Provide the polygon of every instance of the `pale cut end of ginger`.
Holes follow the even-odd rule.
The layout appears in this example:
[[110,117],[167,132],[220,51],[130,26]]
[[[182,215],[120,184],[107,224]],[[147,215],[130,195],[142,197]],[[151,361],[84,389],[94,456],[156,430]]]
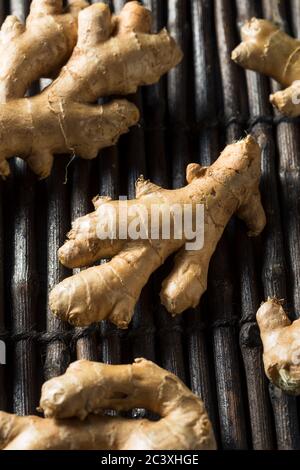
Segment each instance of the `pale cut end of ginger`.
[[266,374],[272,383],[286,392],[293,395],[300,395],[300,320],[290,321],[284,310],[280,301],[270,298],[261,305],[257,313],[257,320],[259,327],[264,350],[263,355],[264,366]]

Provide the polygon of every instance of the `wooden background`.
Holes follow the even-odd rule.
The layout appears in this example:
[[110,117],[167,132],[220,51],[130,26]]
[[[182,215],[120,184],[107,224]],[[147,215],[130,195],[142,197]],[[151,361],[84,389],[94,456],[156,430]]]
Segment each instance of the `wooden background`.
[[[145,0],[144,4],[152,9],[155,31],[166,25],[185,51],[185,60],[157,85],[145,88],[132,98],[143,112],[141,122],[119,141],[118,146],[105,150],[92,162],[77,159],[69,165],[65,184],[67,157],[57,156],[51,177],[40,183],[21,160],[12,163],[12,176],[0,186],[0,336],[7,344],[7,366],[0,366],[0,408],[20,414],[35,413],[42,381],[65,371],[69,362],[79,357],[114,363],[127,363],[140,356],[154,360],[180,377],[203,399],[215,429],[219,447],[225,449],[300,449],[300,402],[268,384],[263,372],[261,345],[254,316],[260,303],[267,295],[285,299],[289,313],[300,312],[299,173],[300,149],[298,120],[289,120],[275,114],[268,101],[268,94],[278,85],[253,72],[245,73],[230,60],[231,50],[239,43],[239,27],[243,21],[254,16],[272,19],[293,35],[300,36],[300,0],[186,0]],[[71,220],[91,210],[91,198],[98,193],[115,197],[126,194],[133,198],[135,180],[141,174],[166,187],[177,187],[185,184],[185,168],[188,162],[212,163],[226,144],[244,136],[248,131],[255,135],[263,149],[261,190],[267,217],[267,227],[261,237],[249,241],[243,225],[235,219],[229,224],[210,265],[208,290],[197,309],[188,311],[178,319],[172,319],[160,304],[158,295],[162,278],[170,268],[172,260],[154,274],[143,292],[129,331],[118,331],[106,322],[84,329],[73,329],[54,318],[47,307],[47,295],[54,285],[71,273],[58,262],[56,253],[70,227]],[[30,2],[18,0],[2,1],[0,5],[1,21],[11,12],[22,18],[26,16]],[[108,3],[118,12],[124,2],[119,0]],[[143,415],[140,409],[135,415]]]

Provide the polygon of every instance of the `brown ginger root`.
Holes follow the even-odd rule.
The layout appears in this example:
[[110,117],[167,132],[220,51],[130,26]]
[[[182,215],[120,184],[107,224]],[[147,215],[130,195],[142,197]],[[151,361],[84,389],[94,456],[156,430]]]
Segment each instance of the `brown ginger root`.
[[12,15],[8,16],[2,25],[0,33],[0,54],[2,58],[0,66],[0,102],[4,103],[9,100],[23,97],[29,86],[36,80],[42,77],[52,77],[68,60],[76,44],[77,36],[77,18],[79,11],[89,4],[83,0],[70,0],[68,10],[63,13],[62,0],[32,0],[30,12],[25,25],[16,17]]
[[257,313],[257,320],[259,327],[264,350],[263,357],[264,365],[266,374],[271,382],[289,394],[296,395],[300,395],[300,319],[291,322],[285,312],[280,301],[270,298],[261,305]]
[[[40,405],[44,411],[46,418],[40,418],[35,416],[21,417],[0,412],[0,449],[13,450],[167,450],[211,450],[216,448],[212,427],[201,400],[197,397],[174,375],[162,369],[153,363],[143,359],[136,359],[132,365],[110,365],[80,360],[70,365],[66,373],[45,383],[43,387]],[[137,407],[143,407],[160,415],[160,421],[138,420],[100,415],[103,410],[108,409],[127,411]]]
[[242,41],[240,45],[236,47],[232,53],[232,59],[238,64],[245,68],[259,72],[273,78],[279,82],[286,89],[276,92],[270,96],[271,103],[281,111],[285,115],[292,117],[300,115],[300,41],[293,38],[288,35],[271,22],[263,19],[253,18],[244,24],[241,30]]
[[139,86],[157,82],[161,76],[181,60],[182,54],[175,42],[164,29],[159,34],[150,34],[151,19],[150,12],[135,1],[126,4],[118,16],[112,16],[108,7],[102,3],[96,3],[79,12],[78,19],[78,35],[77,44],[69,60],[53,83],[37,96],[10,101],[0,105],[0,173],[5,178],[9,173],[8,158],[15,155],[25,159],[36,174],[43,178],[50,174],[54,153],[73,153],[87,159],[95,158],[101,148],[114,144],[121,134],[127,131],[129,127],[137,123],[139,116],[137,108],[126,100],[116,100],[102,106],[91,104],[101,97],[117,94],[127,94],[135,92]]
[[103,208],[108,204],[118,212],[122,212],[122,201],[110,201],[105,198],[98,198],[95,202],[96,211],[75,220],[66,242],[59,250],[59,259],[66,267],[73,268],[89,265],[102,258],[114,257],[110,262],[87,269],[64,280],[51,291],[49,300],[50,308],[58,317],[75,325],[87,325],[104,319],[108,319],[122,329],[127,327],[132,317],[135,305],[142,289],[149,277],[165,260],[172,253],[178,251],[173,271],[163,283],[161,294],[161,301],[172,315],[178,314],[190,307],[195,307],[206,289],[208,268],[211,257],[230,217],[235,213],[248,225],[249,235],[258,235],[265,227],[265,215],[261,204],[259,191],[260,167],[260,148],[254,139],[249,136],[243,140],[226,147],[216,162],[206,169],[196,164],[192,164],[187,167],[187,186],[174,190],[166,190],[142,179],[138,180],[136,188],[136,200],[128,201],[128,211],[137,204],[150,214],[152,205],[192,203],[194,213],[197,204],[204,204],[204,247],[198,250],[185,250],[185,238],[156,239],[152,238],[136,240],[112,239],[98,239],[98,220],[104,225],[109,223],[109,216],[103,213]]

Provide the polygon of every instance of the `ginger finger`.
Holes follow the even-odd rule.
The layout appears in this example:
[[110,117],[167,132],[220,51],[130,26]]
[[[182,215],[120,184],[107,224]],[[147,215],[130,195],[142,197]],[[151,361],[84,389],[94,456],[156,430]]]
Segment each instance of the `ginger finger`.
[[80,217],[72,222],[72,229],[67,235],[67,240],[63,246],[58,251],[58,256],[62,264],[72,269],[91,264],[102,258],[110,258],[118,254],[126,243],[126,239],[122,240],[112,236],[102,239],[99,236],[100,226],[104,229],[109,230],[113,223],[114,219],[112,219],[110,208],[114,209],[116,213],[115,221],[119,221],[119,209],[120,205],[108,197],[97,197],[93,199],[95,211],[85,216]]
[[257,312],[257,320],[264,349],[263,358],[266,375],[277,386],[289,394],[296,395],[300,395],[300,319],[291,322],[285,312],[280,301],[270,298],[262,304]]
[[203,250],[189,251],[182,248],[175,257],[174,266],[171,272],[163,282],[160,297],[161,302],[165,307],[173,316],[181,313],[190,308],[194,308],[198,305],[203,294],[207,288],[207,282],[208,270],[210,259],[215,249],[215,245],[211,245],[210,250]]
[[15,16],[8,16],[2,26],[0,34],[0,52],[2,59],[0,69],[0,102],[4,103],[9,100],[23,97],[31,83],[42,77],[49,77],[67,61],[76,43],[77,33],[77,18],[79,11],[87,6],[86,2],[74,2],[77,6],[76,10],[72,9],[70,13],[62,13],[62,0],[32,0],[29,15],[24,26]]
[[[72,269],[92,264],[100,259],[113,257],[121,251],[130,238],[129,234],[126,231],[124,239],[119,239],[119,235],[118,231],[119,221],[126,220],[128,226],[135,216],[135,212],[130,213],[131,207],[136,205],[136,200],[126,201],[113,201],[109,198],[105,197],[97,197],[92,200],[96,210],[88,215],[80,217],[73,222],[71,231],[67,235],[67,240],[63,246],[58,250],[58,255],[62,264]],[[139,193],[139,188],[151,187],[152,191],[161,189],[150,183],[146,182],[141,178],[136,185],[136,191],[137,197],[142,196]],[[151,205],[153,198],[147,200],[148,213],[150,213]],[[99,236],[101,232],[110,235],[105,238]]]
[[[174,266],[168,277],[163,281],[160,296],[161,302],[172,315],[179,314],[191,307],[194,308],[198,305],[203,294],[207,288],[207,281],[209,264],[224,227],[215,225],[209,220],[205,227],[205,233],[209,233],[211,243],[206,245],[205,249],[195,250],[187,250],[183,248],[179,251],[175,258]],[[248,228],[248,236],[256,236],[261,233],[265,225],[265,214],[260,201],[260,194],[256,193],[244,204],[236,211],[237,216],[245,222]]]
[[160,256],[148,241],[139,241],[133,245],[127,244],[110,262],[97,266],[89,268],[61,281],[51,292],[49,298],[49,305],[54,315],[58,316],[73,325],[82,326],[105,319],[109,320],[120,328],[127,328],[131,320],[136,302],[143,287],[147,282],[150,276],[162,263]]

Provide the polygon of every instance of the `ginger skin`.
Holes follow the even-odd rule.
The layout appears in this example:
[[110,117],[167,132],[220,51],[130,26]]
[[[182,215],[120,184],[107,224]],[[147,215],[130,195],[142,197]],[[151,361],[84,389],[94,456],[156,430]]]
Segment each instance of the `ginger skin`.
[[16,17],[12,15],[8,16],[2,25],[0,33],[0,56],[6,59],[1,61],[0,70],[0,102],[4,103],[9,100],[23,97],[31,84],[36,80],[42,77],[52,77],[68,60],[76,44],[77,36],[77,19],[79,11],[89,5],[84,0],[70,0],[68,10],[63,13],[62,0],[32,0],[30,12],[25,25]]
[[[40,406],[44,411],[46,418],[40,418],[35,416],[19,417],[0,412],[0,449],[13,450],[143,450],[211,450],[216,448],[212,427],[201,400],[197,397],[174,375],[162,369],[153,363],[142,359],[136,359],[132,365],[109,365],[81,360],[71,364],[64,375],[52,379],[43,385]],[[160,421],[136,420],[119,417],[101,416],[101,412],[106,409],[112,409],[120,411],[128,411],[137,407],[144,407],[160,415]]]
[[300,319],[291,322],[285,312],[280,302],[275,299],[269,299],[262,304],[257,313],[257,320],[259,327],[264,350],[263,357],[265,371],[270,381],[287,393],[294,395],[300,395]]
[[279,27],[267,20],[253,18],[244,24],[241,30],[242,41],[240,45],[235,48],[232,53],[232,59],[244,68],[256,71],[271,77],[279,82],[286,89],[276,92],[270,96],[270,102],[284,114],[290,117],[295,117],[300,115],[300,41],[291,37],[278,28]]
[[100,219],[103,224],[109,223],[109,217],[102,212],[104,206],[108,203],[114,207],[117,212],[122,212],[122,201],[110,201],[105,198],[96,199],[94,212],[78,219],[73,224],[68,239],[58,252],[60,261],[70,269],[89,265],[102,258],[113,257],[110,262],[84,270],[64,280],[53,289],[49,298],[50,308],[58,317],[75,325],[87,325],[107,318],[120,328],[127,328],[133,314],[134,308],[143,287],[152,273],[160,266],[171,253],[178,251],[173,270],[163,284],[161,294],[161,301],[172,315],[178,314],[190,307],[196,306],[207,287],[207,276],[210,259],[229,219],[235,212],[247,225],[250,235],[258,235],[265,227],[265,215],[261,204],[259,191],[260,167],[260,148],[253,138],[249,136],[243,140],[226,147],[216,162],[206,169],[197,164],[190,164],[187,168],[187,186],[176,190],[166,190],[142,179],[138,180],[136,187],[136,200],[128,201],[128,208],[138,204],[150,213],[153,204],[180,204],[191,203],[195,214],[197,204],[204,204],[204,247],[198,250],[185,250],[185,238],[129,240],[115,239],[98,239],[97,225]]
[[118,16],[112,16],[108,7],[102,3],[96,3],[80,11],[78,17],[78,35],[77,44],[69,60],[55,81],[40,94],[34,97],[15,100],[0,105],[0,175],[7,177],[10,171],[7,159],[16,155],[26,160],[31,168],[39,177],[44,178],[50,175],[54,153],[75,153],[85,159],[95,158],[99,150],[116,142],[120,135],[127,131],[129,127],[137,123],[139,116],[137,108],[131,103],[125,100],[116,100],[102,106],[92,104],[100,97],[133,93],[141,85],[147,85],[157,82],[163,74],[176,65],[182,59],[182,54],[175,42],[164,29],[159,34],[150,34],[151,22],[150,12],[135,1],[126,4]]

